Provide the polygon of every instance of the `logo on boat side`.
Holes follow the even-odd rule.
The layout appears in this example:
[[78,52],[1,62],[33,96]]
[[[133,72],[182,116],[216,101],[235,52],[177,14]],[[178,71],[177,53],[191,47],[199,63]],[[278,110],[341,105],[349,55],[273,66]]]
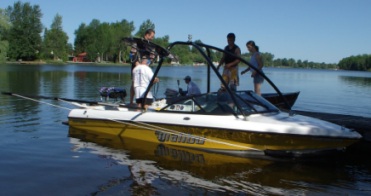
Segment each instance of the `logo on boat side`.
[[158,141],[163,142],[170,142],[179,143],[196,144],[203,145],[205,142],[205,138],[197,137],[199,136],[194,136],[187,134],[175,134],[158,131],[155,131],[155,135],[157,136]]

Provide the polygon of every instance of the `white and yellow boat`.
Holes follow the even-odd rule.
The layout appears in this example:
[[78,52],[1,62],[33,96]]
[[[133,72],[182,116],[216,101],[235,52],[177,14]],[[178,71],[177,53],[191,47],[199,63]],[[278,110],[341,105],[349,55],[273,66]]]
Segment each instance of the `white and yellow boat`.
[[[73,109],[68,116],[68,126],[82,130],[91,131],[166,145],[215,152],[238,154],[292,155],[296,156],[321,153],[336,150],[342,150],[361,139],[361,135],[357,132],[335,124],[318,119],[282,112],[263,98],[250,91],[241,91],[233,92],[228,88],[223,92],[210,92],[208,85],[207,93],[195,96],[158,99],[146,110],[132,108],[122,105],[117,107],[103,106],[96,107],[81,105],[81,108]],[[202,48],[221,50],[204,44],[189,42],[174,42],[169,48],[177,44],[186,45],[191,45],[200,51],[207,61],[209,72],[213,71],[223,84],[222,78]],[[160,57],[160,61],[153,77],[156,77],[161,66],[163,58],[170,54],[166,50],[153,44]],[[131,39],[132,42],[141,42],[141,39]],[[241,59],[241,61],[249,65],[249,63]],[[270,83],[270,79],[265,79]],[[210,83],[210,75],[208,79]]]

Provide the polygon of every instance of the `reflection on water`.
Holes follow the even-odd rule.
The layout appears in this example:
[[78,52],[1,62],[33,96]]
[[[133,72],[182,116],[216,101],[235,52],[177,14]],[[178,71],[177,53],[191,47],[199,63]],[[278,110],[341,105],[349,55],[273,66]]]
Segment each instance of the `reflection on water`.
[[[213,192],[218,192],[232,194],[238,194],[287,195],[325,193],[341,193],[341,190],[333,190],[329,187],[340,187],[348,192],[357,191],[357,186],[353,184],[354,170],[344,163],[344,157],[337,156],[313,160],[309,159],[273,159],[265,156],[257,157],[238,157],[164,145],[132,139],[83,131],[71,127],[69,131],[70,141],[76,151],[87,149],[98,156],[112,159],[115,163],[128,166],[133,182],[131,186],[138,193],[142,194],[158,192],[160,183],[177,184],[193,189],[198,189],[198,193]],[[103,192],[110,188],[107,184]]]
[[[74,149],[88,148],[91,152],[100,156],[109,157],[119,164],[127,165],[130,170],[132,178],[134,182],[132,186],[137,186],[134,191],[154,192],[158,188],[154,187],[161,181],[173,184],[183,184],[183,186],[204,189],[211,191],[236,193],[243,192],[247,193],[250,191],[244,189],[241,185],[234,187],[232,180],[227,180],[228,177],[233,175],[242,171],[251,171],[248,173],[258,173],[262,170],[259,168],[270,162],[268,161],[230,157],[222,155],[218,155],[197,151],[171,147],[130,139],[110,138],[100,135],[88,134],[74,129],[70,129],[71,143],[75,145]],[[251,190],[255,186],[257,190],[260,185],[253,183],[248,183]],[[111,148],[106,148],[100,145],[106,144]],[[76,141],[75,137],[81,139]],[[87,142],[95,142],[93,143],[85,143]]]
[[365,77],[349,76],[339,76],[340,79],[344,82],[349,84],[353,84],[359,87],[363,87],[368,88],[366,87],[371,87],[371,77]]
[[[69,133],[71,140],[75,150],[80,150],[87,147],[91,152],[100,156],[108,156],[117,163],[129,166],[133,179],[138,186],[149,186],[156,183],[157,180],[164,179],[175,184],[182,183],[194,187],[202,188],[207,190],[232,192],[236,193],[241,192],[249,192],[246,189],[233,183],[233,176],[244,171],[249,175],[260,173],[263,167],[271,163],[271,161],[257,158],[244,158],[204,152],[195,150],[163,145],[127,138],[121,138],[109,135],[88,133],[79,129],[70,128]],[[255,186],[260,187],[260,185],[249,182],[249,189]]]
[[[212,153],[186,148],[176,146],[166,145],[155,143],[147,142],[140,140],[128,138],[124,138],[115,136],[98,133],[94,133],[69,127],[69,136],[73,137],[78,138],[83,141],[88,141],[112,148],[117,149],[123,149],[130,150],[133,154],[131,155],[135,158],[147,158],[156,159],[159,157],[168,159],[165,163],[171,163],[171,161],[188,163],[190,167],[208,165],[209,168],[218,165],[222,165],[226,163],[246,164],[250,163],[261,162],[259,158],[251,159],[221,154]],[[221,172],[227,172],[226,170]]]

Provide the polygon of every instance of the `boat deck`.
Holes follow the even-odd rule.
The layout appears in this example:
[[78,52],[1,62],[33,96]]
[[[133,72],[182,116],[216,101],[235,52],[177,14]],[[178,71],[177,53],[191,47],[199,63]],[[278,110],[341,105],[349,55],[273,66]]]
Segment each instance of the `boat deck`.
[[331,122],[336,124],[341,125],[354,130],[358,132],[363,136],[362,140],[369,142],[371,142],[371,118],[364,117],[358,116],[347,115],[337,114],[328,113],[312,112],[306,111],[294,110],[295,113],[298,114],[316,118]]

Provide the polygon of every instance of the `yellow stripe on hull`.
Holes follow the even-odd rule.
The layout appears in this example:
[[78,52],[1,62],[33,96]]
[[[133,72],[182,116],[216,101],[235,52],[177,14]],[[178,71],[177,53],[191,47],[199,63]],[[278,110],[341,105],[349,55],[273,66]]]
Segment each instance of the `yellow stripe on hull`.
[[289,151],[326,150],[344,148],[357,141],[356,139],[306,136],[287,134],[261,133],[252,132],[210,128],[167,125],[151,125],[142,123],[130,122],[115,122],[111,120],[101,120],[77,119],[69,118],[69,124],[71,127],[104,134],[114,135],[125,138],[131,138],[156,143],[160,143],[182,147],[193,148],[214,151],[262,151],[266,150],[281,151]]

